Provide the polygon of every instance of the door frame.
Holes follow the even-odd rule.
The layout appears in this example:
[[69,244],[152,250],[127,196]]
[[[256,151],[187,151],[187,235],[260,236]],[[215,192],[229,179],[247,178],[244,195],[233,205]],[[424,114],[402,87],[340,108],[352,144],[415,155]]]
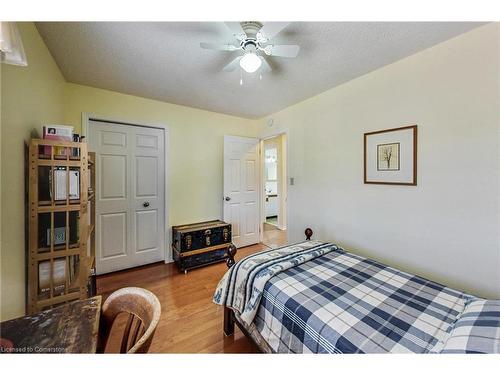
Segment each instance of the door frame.
[[86,112],[82,112],[82,136],[84,136],[88,139],[90,131],[90,120],[113,123],[120,125],[153,128],[163,130],[164,136],[164,166],[165,170],[164,189],[164,238],[165,248],[163,253],[164,263],[169,263],[173,262],[173,256],[170,244],[169,203],[168,199],[169,195],[169,173],[170,167],[168,163],[169,157],[168,157],[170,148],[169,139],[170,130],[168,125],[156,123],[148,123],[141,121],[132,121],[94,114]]
[[[264,231],[265,201],[265,183],[266,179],[265,172],[265,156],[264,141],[284,135],[285,135],[286,153],[285,173],[286,179],[282,182],[287,185],[286,210],[286,227],[288,228],[290,223],[289,218],[290,218],[288,206],[289,176],[289,162],[290,158],[289,145],[289,133],[288,129],[279,129],[281,130],[272,131],[263,136],[260,137],[259,147],[260,151],[260,186],[261,184],[260,195],[260,242],[263,242]],[[288,241],[288,230],[286,234]]]

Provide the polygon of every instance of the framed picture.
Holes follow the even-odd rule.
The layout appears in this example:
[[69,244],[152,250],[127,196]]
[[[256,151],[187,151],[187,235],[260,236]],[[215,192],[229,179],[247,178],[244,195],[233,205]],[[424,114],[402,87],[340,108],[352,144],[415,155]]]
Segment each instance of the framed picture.
[[364,134],[364,183],[369,184],[410,185],[417,185],[417,125],[402,127],[372,132]]

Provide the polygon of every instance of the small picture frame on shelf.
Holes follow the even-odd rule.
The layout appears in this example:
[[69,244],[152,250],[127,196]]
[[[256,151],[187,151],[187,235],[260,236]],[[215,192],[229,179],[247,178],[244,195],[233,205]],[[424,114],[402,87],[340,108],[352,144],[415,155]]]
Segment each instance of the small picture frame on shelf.
[[[56,227],[58,228],[54,228],[54,246],[61,245],[66,243],[66,227]],[[51,247],[50,246],[51,236],[50,237],[51,231],[49,227],[46,231],[47,231],[47,237],[46,235],[47,241],[47,246]]]
[[417,185],[417,125],[408,126],[365,133],[364,136],[364,184],[370,184],[401,185]]

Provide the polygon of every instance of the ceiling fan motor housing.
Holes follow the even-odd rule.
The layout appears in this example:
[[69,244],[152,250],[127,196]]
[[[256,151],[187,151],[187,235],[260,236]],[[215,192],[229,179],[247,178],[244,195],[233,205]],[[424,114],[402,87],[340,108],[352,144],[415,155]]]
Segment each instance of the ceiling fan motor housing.
[[245,32],[248,37],[251,38],[253,37],[256,41],[256,36],[258,32],[263,26],[263,24],[259,22],[255,21],[248,21],[246,22],[242,22],[240,23],[242,28]]
[[246,38],[246,39],[242,41],[240,45],[242,49],[246,52],[254,52],[258,50],[260,46],[255,38]]
[[248,21],[246,22],[241,22],[240,24],[246,35],[246,36],[240,43],[240,47],[246,52],[251,52],[255,53],[259,50],[263,50],[263,46],[261,46],[260,42],[260,38],[258,38],[257,34],[262,27],[262,23],[255,21]]

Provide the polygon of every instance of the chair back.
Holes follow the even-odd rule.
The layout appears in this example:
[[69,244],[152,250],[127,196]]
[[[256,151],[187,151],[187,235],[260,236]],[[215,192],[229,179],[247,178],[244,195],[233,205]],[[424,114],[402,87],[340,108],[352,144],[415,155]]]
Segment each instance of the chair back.
[[157,297],[152,293],[145,289],[133,287],[126,287],[118,290],[114,292],[107,298],[102,307],[99,332],[99,352],[104,352],[114,323],[117,316],[123,313],[128,314],[128,319],[122,337],[120,349],[120,353],[147,353],[149,348],[161,314],[161,306]]

